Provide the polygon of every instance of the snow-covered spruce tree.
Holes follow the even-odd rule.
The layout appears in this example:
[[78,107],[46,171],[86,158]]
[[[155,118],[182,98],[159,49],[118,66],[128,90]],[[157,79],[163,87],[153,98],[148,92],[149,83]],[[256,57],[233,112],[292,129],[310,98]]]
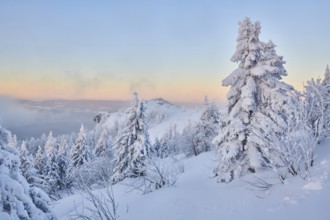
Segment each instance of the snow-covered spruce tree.
[[155,150],[156,155],[161,158],[165,158],[169,156],[174,155],[179,153],[179,145],[181,145],[182,139],[184,139],[183,135],[180,136],[176,128],[176,124],[172,126],[170,126],[170,127],[160,139],[158,139],[159,143],[157,143]]
[[[90,162],[92,157],[91,154],[90,148],[87,143],[87,139],[85,130],[83,125],[81,125],[80,130],[78,134],[74,144],[71,149],[70,156],[70,163],[68,167],[68,181],[70,185],[74,185],[78,187],[83,183],[84,179],[86,179],[85,172],[85,168],[88,168],[87,164]],[[90,183],[85,183],[88,184]]]
[[180,136],[179,141],[181,148],[184,152],[187,157],[199,155],[197,154],[201,153],[199,148],[205,144],[205,136],[203,133],[199,133],[197,130],[197,123],[193,123],[189,122],[187,126],[184,127]]
[[56,142],[56,138],[53,137],[52,132],[53,131],[50,131],[44,148],[45,150],[44,154],[46,155],[45,175],[48,177],[52,177],[52,174],[56,168],[54,167],[53,166],[55,161],[54,161],[57,154],[57,151],[58,147]]
[[34,161],[34,166],[37,172],[38,178],[40,178],[40,185],[37,186],[40,187],[40,188],[47,192],[49,191],[49,186],[47,176],[47,156],[44,149],[45,146],[43,145],[39,145],[38,148]]
[[55,216],[51,212],[47,204],[49,200],[48,196],[38,188],[29,185],[25,178],[23,177],[19,168],[20,166],[20,161],[17,152],[13,143],[13,137],[9,131],[0,127],[0,199],[0,219],[27,219],[36,220],[55,219]]
[[53,136],[52,131],[50,131],[45,144],[45,147],[44,147],[46,155],[49,156],[53,150],[55,146],[56,142],[55,138]]
[[46,168],[47,160],[45,150],[43,145],[39,145],[38,148],[35,158],[35,168],[37,169],[38,173],[39,174],[43,175],[46,174]]
[[49,153],[48,151],[47,159],[48,157],[47,164],[47,178],[49,186],[49,194],[56,194],[57,192],[60,188],[60,177],[59,170],[60,172],[59,165],[59,155],[58,146],[56,142],[56,139],[54,139],[54,144],[52,149]]
[[34,137],[30,137],[32,138],[26,142],[27,148],[29,152],[29,154],[32,154],[30,155],[35,156],[37,152],[39,144],[39,140],[37,138],[37,141]]
[[218,134],[220,125],[220,114],[219,110],[215,105],[214,103],[209,103],[209,102],[206,96],[205,100],[205,104],[204,102],[205,109],[201,116],[199,121],[197,125],[196,126],[196,134],[194,138],[196,147],[193,153],[196,155],[211,150],[213,147],[212,141],[217,134]]
[[58,172],[59,171],[57,158],[58,154],[58,147],[56,142],[56,138],[54,138],[51,131],[50,132],[45,143],[45,147],[38,149],[36,157],[37,162],[36,164],[39,169],[39,176],[42,181],[41,180],[42,185],[39,186],[49,194],[53,194],[57,191],[58,187],[58,185],[57,187],[59,177]]
[[148,128],[144,116],[144,106],[142,101],[139,101],[137,93],[133,93],[134,98],[130,108],[128,108],[126,112],[127,116],[127,121],[125,127],[119,132],[118,138],[113,147],[114,161],[114,169],[112,179],[113,182],[116,183],[122,180],[127,177],[137,177],[145,175],[146,166],[145,162],[148,158],[151,152],[151,145],[149,139]]
[[33,159],[29,154],[25,141],[23,141],[19,149],[20,167],[22,173],[28,182],[28,183],[33,184],[34,180],[32,179],[36,176],[37,172],[33,165]]
[[323,83],[322,83],[324,86],[327,92],[326,93],[325,100],[325,104],[324,109],[325,107],[324,114],[324,122],[325,120],[324,127],[324,132],[327,137],[330,137],[330,72],[329,65],[327,65],[324,76]]
[[97,142],[95,146],[95,156],[98,157],[103,156],[110,150],[111,146],[109,140],[108,141],[109,135],[107,135],[107,131],[103,128],[101,132]]
[[36,170],[34,166],[34,161],[32,155],[30,155],[26,145],[26,143],[27,142],[23,141],[20,147],[19,152],[20,163],[20,167],[22,174],[26,179],[29,184],[31,184],[31,186],[35,186],[41,188],[43,188],[48,185],[47,184],[45,180],[41,178],[40,177]]
[[162,146],[160,141],[158,137],[156,137],[154,143],[153,144],[153,148],[155,152],[155,155],[158,157],[160,157],[160,154],[159,153]]
[[326,106],[328,97],[326,85],[322,84],[320,77],[314,81],[313,77],[309,82],[308,80],[304,88],[304,107],[307,112],[307,121],[308,125],[313,132],[315,138],[317,142],[322,141],[326,136],[325,132],[325,128],[326,116],[325,118]]
[[325,70],[324,78],[322,83],[325,85],[330,85],[330,71],[329,66],[328,64]]
[[73,174],[73,172],[91,159],[91,155],[89,146],[87,145],[86,134],[85,130],[83,125],[81,125],[80,131],[78,135],[77,136],[75,143],[71,150],[70,155],[69,173]]
[[254,173],[258,167],[266,166],[272,158],[272,152],[268,147],[274,136],[279,137],[284,133],[287,128],[286,109],[287,109],[289,94],[293,88],[281,81],[282,77],[287,75],[286,71],[283,66],[284,62],[282,57],[277,55],[275,50],[275,46],[271,41],[264,43],[259,41],[260,27],[259,22],[252,23],[249,18],[245,18],[239,25],[239,35],[237,39],[237,43],[236,50],[231,60],[239,63],[238,68],[231,73],[228,77],[223,80],[223,86],[229,86],[231,87],[227,95],[227,114],[224,126],[219,134],[214,140],[214,144],[218,147],[219,153],[219,164],[215,170],[215,173],[222,182],[229,182],[235,177],[240,176],[249,171]]
[[58,188],[61,189],[67,188],[69,187],[68,172],[69,158],[70,146],[67,140],[67,138],[66,136],[62,136],[59,142],[58,154],[57,157],[58,173],[59,177]]

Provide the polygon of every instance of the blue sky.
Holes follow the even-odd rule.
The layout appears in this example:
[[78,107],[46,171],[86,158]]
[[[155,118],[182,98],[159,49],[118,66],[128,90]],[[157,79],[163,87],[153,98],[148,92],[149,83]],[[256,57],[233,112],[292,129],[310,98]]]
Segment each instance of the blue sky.
[[289,75],[284,80],[300,89],[303,82],[313,77],[323,76],[325,67],[330,61],[330,2],[323,1],[251,1],[126,1],[0,1],[0,84],[0,94],[17,97],[46,99],[46,98],[130,99],[132,91],[136,90],[145,98],[160,96],[175,101],[200,101],[206,95],[215,100],[224,100],[226,89],[221,87],[221,80],[237,67],[237,64],[230,62],[230,58],[235,50],[238,22],[247,16],[253,21],[260,20],[262,28],[260,39],[267,42],[270,38],[277,46],[277,52],[288,62],[285,66]]

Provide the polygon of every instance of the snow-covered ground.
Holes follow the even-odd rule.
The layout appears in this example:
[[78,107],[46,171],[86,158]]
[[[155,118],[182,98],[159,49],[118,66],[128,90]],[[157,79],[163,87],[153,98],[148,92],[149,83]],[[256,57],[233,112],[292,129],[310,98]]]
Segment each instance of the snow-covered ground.
[[[285,184],[280,184],[276,177],[272,171],[264,171],[256,175],[247,175],[228,184],[217,183],[216,179],[211,177],[215,155],[213,152],[204,153],[196,157],[185,159],[182,162],[185,171],[181,174],[175,186],[170,188],[163,188],[150,193],[143,195],[136,191],[130,189],[126,184],[128,180],[121,184],[117,184],[113,188],[116,200],[119,205],[118,209],[119,213],[120,219],[131,220],[141,219],[146,220],[187,220],[185,219],[194,220],[206,219],[210,220],[241,219],[266,219],[270,220],[274,219],[325,220],[329,219],[330,201],[330,180],[328,177],[330,170],[330,138],[317,147],[317,155],[315,165],[311,170],[311,180],[304,180],[300,177],[289,177]],[[74,214],[76,210],[80,211],[82,206],[88,205],[88,203],[81,195],[76,194],[55,202],[52,206],[59,219],[68,219],[70,215]],[[269,183],[274,184],[269,190],[264,191],[251,185],[249,182],[257,182],[257,177],[265,180]]]

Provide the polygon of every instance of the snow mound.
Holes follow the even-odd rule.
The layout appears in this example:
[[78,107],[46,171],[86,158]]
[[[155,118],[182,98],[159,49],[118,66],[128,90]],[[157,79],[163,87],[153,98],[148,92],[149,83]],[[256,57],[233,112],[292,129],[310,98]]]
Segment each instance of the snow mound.
[[320,181],[312,181],[314,182],[310,182],[304,185],[303,188],[303,189],[308,190],[319,190],[323,189],[322,182]]

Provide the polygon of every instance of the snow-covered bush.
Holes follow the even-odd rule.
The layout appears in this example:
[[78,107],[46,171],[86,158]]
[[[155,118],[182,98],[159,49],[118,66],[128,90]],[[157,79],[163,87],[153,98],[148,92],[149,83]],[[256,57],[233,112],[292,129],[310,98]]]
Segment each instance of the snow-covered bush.
[[113,168],[114,168],[112,161],[112,156],[109,152],[108,154],[104,154],[103,156],[95,158],[95,159],[83,165],[76,170],[74,176],[72,176],[73,183],[72,181],[72,183],[75,188],[81,189],[81,186],[91,188],[96,187],[98,188],[106,186],[112,183]]
[[83,188],[82,196],[88,201],[87,206],[82,207],[82,210],[76,210],[76,212],[70,219],[76,220],[80,219],[91,220],[116,220],[120,218],[117,213],[118,205],[115,198],[112,188],[108,185],[105,189],[98,191],[93,191],[88,187]]
[[179,174],[184,172],[184,168],[182,164],[178,162],[179,161],[174,158],[169,157],[164,159],[159,159],[155,158],[153,159],[149,159],[146,164],[146,174],[143,176],[133,181],[131,185],[134,189],[136,189],[142,193],[145,194],[164,187],[170,187],[174,186],[178,179]]
[[288,117],[288,128],[286,133],[279,138],[274,138],[270,137],[274,142],[270,142],[269,155],[273,155],[267,158],[266,165],[275,171],[282,183],[287,178],[288,174],[294,175],[300,175],[304,179],[310,176],[310,167],[313,166],[315,155],[315,150],[318,140],[313,130],[309,125],[309,112],[299,94],[292,94],[291,105],[292,106],[291,113]]
[[314,80],[313,78],[306,83],[304,93],[304,107],[306,110],[307,123],[311,130],[312,130],[317,141],[318,142],[322,141],[326,136],[326,106],[329,105],[328,100],[329,100],[328,95],[327,86],[323,85],[320,78]]

